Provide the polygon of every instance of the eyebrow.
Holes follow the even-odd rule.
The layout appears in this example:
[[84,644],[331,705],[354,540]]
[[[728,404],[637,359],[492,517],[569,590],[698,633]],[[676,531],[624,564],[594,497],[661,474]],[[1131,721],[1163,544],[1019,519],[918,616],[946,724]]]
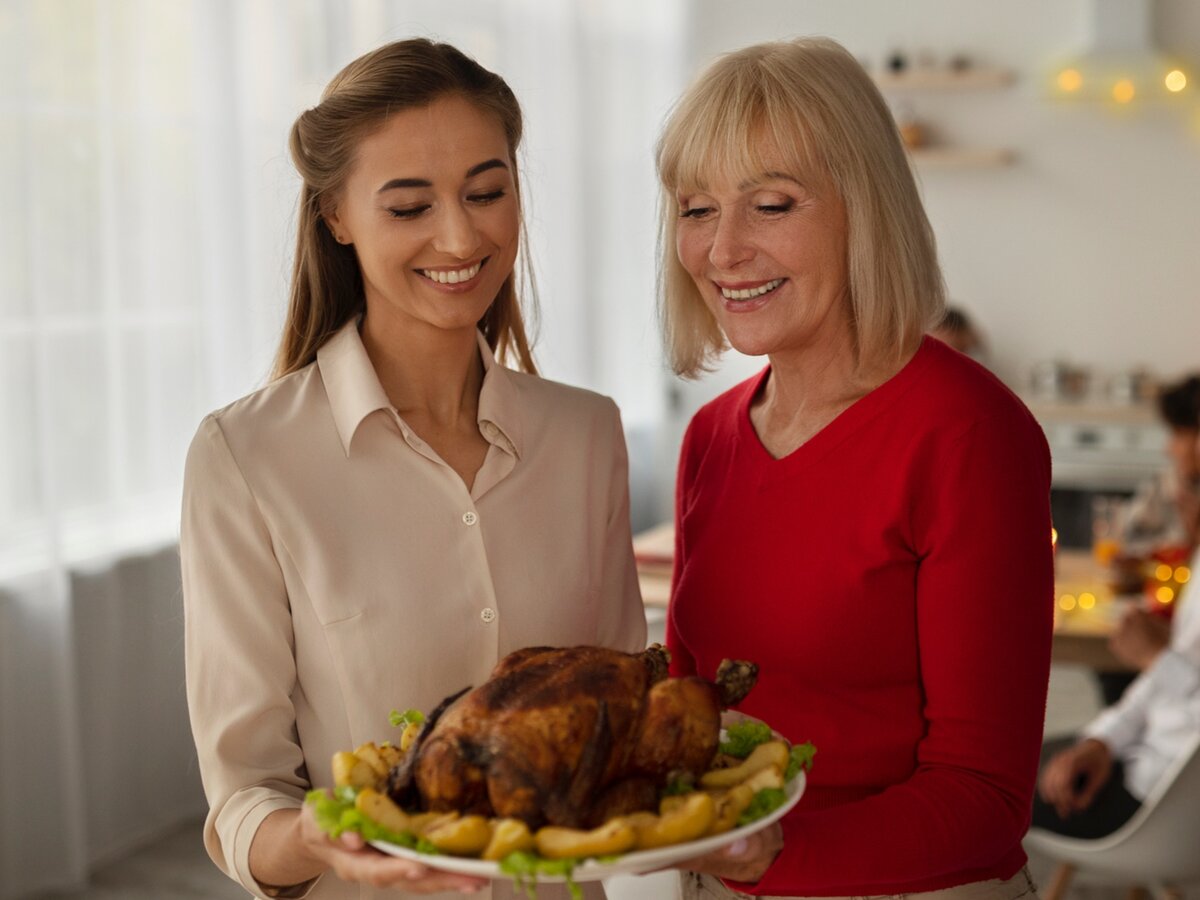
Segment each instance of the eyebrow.
[[799,179],[794,176],[784,172],[770,171],[741,182],[738,186],[738,190],[743,191],[767,181],[774,180],[784,180],[792,182],[801,187],[806,187]]
[[[397,178],[389,181],[379,188],[378,193],[399,188],[423,188],[432,187],[432,182],[427,179],[417,178]],[[499,158],[493,158],[480,163],[468,169],[465,178],[472,178],[486,171],[496,168],[508,169],[508,165]]]

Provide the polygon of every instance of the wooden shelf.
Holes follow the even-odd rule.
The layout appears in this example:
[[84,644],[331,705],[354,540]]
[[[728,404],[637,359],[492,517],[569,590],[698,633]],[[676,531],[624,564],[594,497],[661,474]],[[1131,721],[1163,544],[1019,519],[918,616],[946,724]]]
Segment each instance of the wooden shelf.
[[1016,155],[1010,150],[1001,148],[923,147],[909,150],[910,159],[921,169],[971,169],[1003,167],[1012,164]]
[[882,91],[943,91],[992,89],[1007,86],[1015,79],[1011,70],[981,68],[958,71],[915,69],[899,73],[878,73],[873,77]]

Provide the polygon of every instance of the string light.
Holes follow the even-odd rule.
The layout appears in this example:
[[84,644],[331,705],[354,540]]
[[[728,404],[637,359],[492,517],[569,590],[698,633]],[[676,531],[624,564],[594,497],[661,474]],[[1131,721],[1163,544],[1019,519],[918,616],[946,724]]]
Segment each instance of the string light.
[[1180,69],[1175,69],[1167,73],[1164,79],[1164,84],[1168,91],[1175,93],[1182,91],[1187,85],[1187,77]]
[[1080,595],[1078,599],[1078,604],[1081,609],[1092,609],[1096,603],[1096,596],[1089,592],[1085,592]]
[[1158,581],[1169,581],[1174,573],[1172,567],[1166,564],[1160,564],[1156,567],[1155,576]]
[[1162,586],[1157,589],[1155,595],[1156,599],[1162,604],[1169,604],[1175,599],[1175,593],[1169,586]]
[[1128,79],[1122,79],[1113,84],[1112,94],[1113,98],[1117,103],[1126,104],[1132,101],[1136,93],[1133,83]]
[[1077,91],[1083,86],[1083,77],[1077,69],[1069,68],[1060,72],[1057,78],[1057,83],[1060,89],[1065,92],[1072,93]]
[[1174,580],[1181,585],[1186,584],[1190,579],[1191,573],[1189,568],[1185,566],[1180,566],[1174,570]]

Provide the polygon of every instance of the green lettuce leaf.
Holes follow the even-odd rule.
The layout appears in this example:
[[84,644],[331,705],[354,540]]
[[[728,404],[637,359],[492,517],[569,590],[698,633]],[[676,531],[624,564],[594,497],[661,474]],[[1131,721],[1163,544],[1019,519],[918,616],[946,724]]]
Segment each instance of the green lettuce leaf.
[[764,788],[755,794],[750,804],[739,817],[737,823],[739,827],[750,823],[761,818],[782,805],[786,799],[786,794],[783,789],[775,788]]
[[811,771],[814,757],[817,751],[815,746],[810,742],[791,746],[789,757],[789,762],[784,775],[785,782],[790,782],[800,770]]
[[719,751],[738,758],[746,758],[759,745],[772,740],[773,736],[770,728],[764,723],[752,721],[745,721],[734,724],[726,729],[726,739],[719,744]]
[[424,723],[425,717],[421,711],[409,708],[402,713],[393,709],[389,715],[389,723],[395,727],[405,727],[410,724],[414,723],[419,725]]

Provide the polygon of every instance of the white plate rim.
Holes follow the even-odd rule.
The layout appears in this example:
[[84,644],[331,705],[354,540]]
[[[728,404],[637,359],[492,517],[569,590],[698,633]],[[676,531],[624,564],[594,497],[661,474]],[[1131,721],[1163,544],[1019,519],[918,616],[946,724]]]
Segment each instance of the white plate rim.
[[[656,849],[630,852],[608,862],[589,860],[576,867],[570,877],[574,882],[591,882],[622,874],[640,874],[664,868],[674,863],[705,854],[763,829],[782,818],[799,802],[806,785],[806,773],[802,769],[785,787],[785,801],[781,806],[751,823],[721,834]],[[371,840],[370,845],[387,854],[418,862],[431,868],[454,873],[499,880],[509,880],[513,877],[501,871],[498,863],[469,858],[426,854],[385,841]],[[543,883],[560,883],[568,880],[567,876],[538,874],[535,881]]]

